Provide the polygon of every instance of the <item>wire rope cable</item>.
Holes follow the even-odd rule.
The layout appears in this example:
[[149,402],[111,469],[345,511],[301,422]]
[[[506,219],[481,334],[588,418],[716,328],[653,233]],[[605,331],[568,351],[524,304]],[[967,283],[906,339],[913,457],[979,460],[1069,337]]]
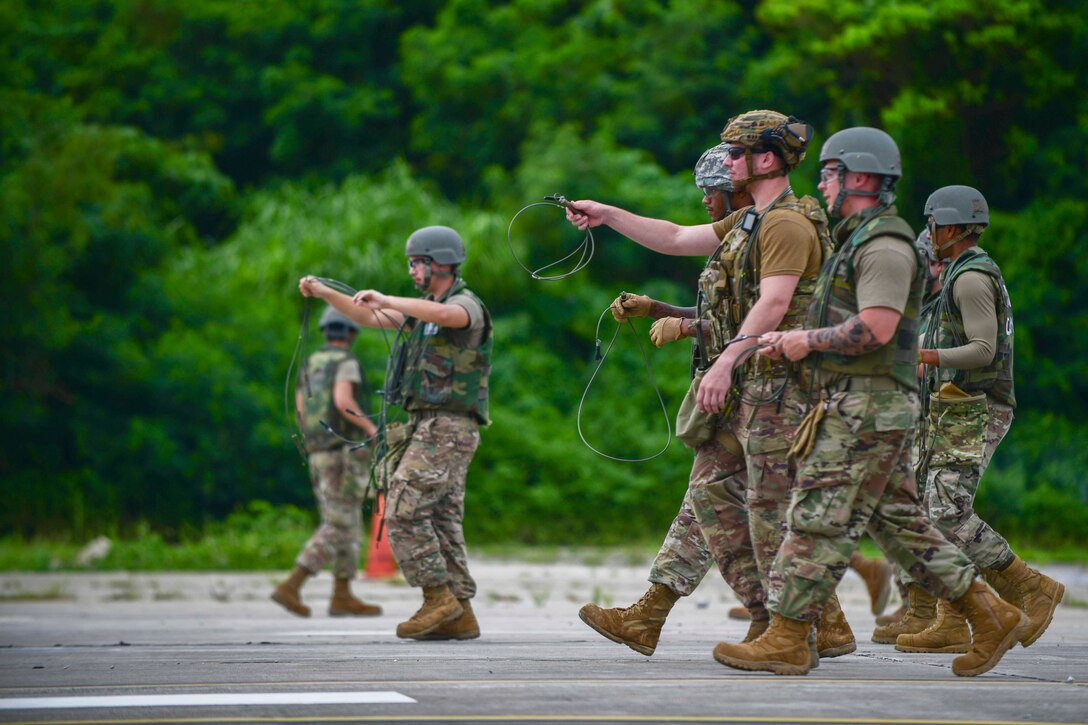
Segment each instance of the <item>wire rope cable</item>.
[[[516,253],[512,239],[512,231],[514,224],[520,215],[532,207],[547,206],[563,209],[571,208],[570,201],[560,194],[544,197],[544,201],[530,203],[519,210],[512,218],[509,224],[506,237],[508,248],[516,263],[534,279],[544,281],[559,281],[571,276],[586,267],[592,259],[595,251],[595,240],[591,229],[587,228],[585,236],[580,245],[567,255],[560,259],[534,270],[523,263]],[[542,273],[563,263],[580,254],[578,260],[570,270],[559,274],[546,275]]]

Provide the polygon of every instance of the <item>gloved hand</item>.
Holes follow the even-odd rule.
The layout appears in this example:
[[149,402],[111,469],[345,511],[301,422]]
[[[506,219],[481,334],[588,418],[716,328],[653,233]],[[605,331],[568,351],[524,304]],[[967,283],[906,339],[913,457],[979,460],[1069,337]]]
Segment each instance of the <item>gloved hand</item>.
[[652,325],[650,331],[650,338],[654,345],[660,348],[666,343],[675,341],[684,337],[683,330],[684,319],[675,317],[666,317],[656,320]]
[[611,311],[614,318],[617,322],[623,322],[632,317],[646,317],[649,313],[652,300],[648,296],[626,293],[617,297],[613,302],[611,306]]

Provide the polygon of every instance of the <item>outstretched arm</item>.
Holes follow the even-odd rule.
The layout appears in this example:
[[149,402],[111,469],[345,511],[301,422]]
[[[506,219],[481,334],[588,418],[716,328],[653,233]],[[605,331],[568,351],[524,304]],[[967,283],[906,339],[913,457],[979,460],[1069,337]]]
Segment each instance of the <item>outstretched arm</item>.
[[644,247],[663,254],[677,256],[710,255],[720,243],[711,225],[681,226],[668,221],[639,216],[618,207],[603,204],[590,200],[572,201],[566,209],[567,218],[573,225],[582,230],[595,226],[606,225]]
[[300,279],[299,284],[300,293],[304,296],[322,299],[349,318],[363,326],[375,328],[398,329],[403,322],[404,318],[399,312],[388,310],[380,311],[367,307],[360,307],[353,303],[353,298],[332,289],[312,276],[307,276]]
[[378,314],[384,314],[401,319],[405,316],[436,324],[441,327],[462,329],[470,325],[470,317],[465,308],[457,304],[439,302],[421,299],[385,295],[375,290],[362,290],[353,297],[353,303]]

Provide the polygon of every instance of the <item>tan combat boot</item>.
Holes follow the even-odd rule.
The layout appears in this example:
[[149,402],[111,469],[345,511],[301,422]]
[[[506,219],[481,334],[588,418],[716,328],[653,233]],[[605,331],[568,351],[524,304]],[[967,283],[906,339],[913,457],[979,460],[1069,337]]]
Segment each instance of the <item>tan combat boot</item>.
[[950,603],[952,608],[964,615],[969,622],[973,640],[972,647],[968,653],[954,659],[952,663],[952,672],[959,676],[975,676],[988,671],[994,667],[1006,651],[1013,646],[1031,626],[1028,616],[1015,606],[1004,601],[994,594],[983,582],[976,579],[963,597]]
[[480,637],[480,631],[469,599],[459,599],[458,601],[462,606],[463,612],[460,617],[441,624],[438,628],[419,638],[427,640],[448,640],[452,639],[461,640],[474,639]]
[[446,585],[431,587],[423,587],[423,593],[424,603],[411,618],[399,624],[396,629],[396,635],[401,638],[423,639],[423,636],[431,633],[444,623],[459,618],[463,612],[462,606],[454,597]]
[[1031,623],[1020,642],[1023,647],[1027,647],[1034,643],[1045,631],[1052,620],[1055,609],[1064,596],[1065,586],[1027,566],[1019,557],[1014,556],[1012,563],[1005,570],[983,569],[983,576],[1005,601],[1015,605],[1027,614]]
[[720,643],[714,648],[713,656],[720,663],[737,669],[767,671],[783,675],[805,675],[811,668],[809,641],[810,622],[787,619],[772,612],[768,630],[752,643]]
[[579,612],[579,617],[590,627],[608,639],[627,646],[639,653],[648,656],[652,655],[658,642],[661,630],[671,609],[680,596],[667,586],[653,582],[646,593],[634,604],[626,608],[603,609],[592,603],[584,605]]
[[742,643],[748,643],[756,640],[769,628],[769,619],[761,620],[752,619],[745,637],[742,641]]
[[885,644],[895,644],[900,634],[921,632],[932,624],[936,616],[936,597],[930,594],[915,584],[911,584],[908,589],[908,608],[906,614],[897,622],[886,625],[881,625],[875,628],[872,637],[873,642]]
[[311,574],[308,570],[301,566],[296,564],[286,581],[278,585],[274,590],[270,598],[290,612],[302,617],[309,617],[312,610],[301,602],[300,587]]
[[901,620],[906,614],[908,607],[903,603],[900,607],[890,613],[877,616],[875,622],[879,626],[886,625],[895,623]]
[[729,609],[727,613],[728,618],[743,621],[751,621],[752,617],[751,613],[745,606],[737,606]]
[[853,653],[856,649],[856,641],[853,633],[846,619],[836,595],[832,594],[825,604],[817,624],[817,638],[816,645],[819,658],[831,658]]
[[949,605],[946,600],[938,600],[936,619],[930,627],[920,633],[910,634],[905,633],[898,636],[895,647],[897,651],[921,653],[967,653],[970,649],[972,640],[964,615]]
[[378,616],[383,612],[380,606],[368,604],[356,598],[351,594],[349,580],[337,578],[334,582],[334,589],[328,610],[330,616]]
[[873,615],[880,615],[886,607],[892,591],[891,577],[892,573],[892,567],[887,561],[875,559],[867,559],[855,551],[850,560],[849,565],[860,576],[866,587],[871,601],[871,611]]

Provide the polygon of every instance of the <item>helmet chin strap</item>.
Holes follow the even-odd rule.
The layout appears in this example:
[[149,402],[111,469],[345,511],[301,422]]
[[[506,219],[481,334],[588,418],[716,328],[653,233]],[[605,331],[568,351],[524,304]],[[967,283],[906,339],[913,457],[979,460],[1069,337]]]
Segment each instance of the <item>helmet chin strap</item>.
[[758,180],[775,178],[788,175],[785,168],[778,168],[763,174],[755,174],[753,168],[751,147],[744,145],[745,153],[745,161],[748,174],[747,179],[737,180],[733,179],[734,187],[743,188],[752,182]]
[[842,219],[841,209],[847,195],[877,198],[880,204],[884,206],[890,206],[895,200],[893,181],[890,177],[884,176],[881,181],[881,188],[877,191],[866,191],[858,189],[846,189],[846,178],[847,168],[840,162],[838,169],[838,178],[839,192],[834,203],[829,211],[831,217]]
[[954,245],[972,234],[981,234],[985,227],[978,225],[966,225],[962,231],[942,244],[934,244],[934,250],[938,253]]

